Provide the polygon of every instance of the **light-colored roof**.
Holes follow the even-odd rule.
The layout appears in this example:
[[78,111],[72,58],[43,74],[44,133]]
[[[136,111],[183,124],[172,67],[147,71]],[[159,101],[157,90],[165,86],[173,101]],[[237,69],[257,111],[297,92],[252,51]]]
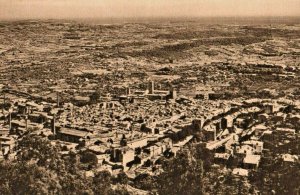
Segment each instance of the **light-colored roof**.
[[101,146],[93,145],[94,146],[90,146],[89,149],[90,150],[97,152],[104,153],[106,152],[108,148],[106,146],[102,145]]
[[273,131],[269,130],[267,130],[262,133],[264,134],[268,134],[269,135],[273,133]]
[[259,164],[261,157],[260,155],[248,155],[244,158],[243,162],[246,164]]
[[191,135],[187,137],[182,141],[176,144],[174,144],[174,146],[178,146],[181,147],[188,143],[193,137],[192,135]]
[[295,129],[285,128],[276,128],[276,131],[286,132],[295,133]]
[[89,132],[76,130],[74,129],[65,128],[61,128],[59,132],[63,134],[71,135],[80,137],[84,137],[89,134]]
[[299,159],[297,155],[285,154],[283,154],[282,157],[283,161],[288,162],[294,162]]
[[73,98],[77,101],[88,101],[91,99],[89,97],[77,96],[76,96]]
[[232,172],[234,175],[247,176],[248,176],[248,170],[240,168],[234,168]]
[[242,143],[249,145],[254,145],[252,146],[256,145],[259,146],[263,146],[263,142],[261,141],[251,140],[247,140],[249,141],[245,141]]
[[266,130],[267,128],[265,125],[261,124],[255,126],[252,128],[262,130]]
[[224,159],[228,160],[230,156],[230,154],[226,153],[215,153],[214,158],[217,158]]
[[237,153],[242,154],[253,154],[254,150],[255,149],[251,146],[247,145],[243,145],[237,149]]

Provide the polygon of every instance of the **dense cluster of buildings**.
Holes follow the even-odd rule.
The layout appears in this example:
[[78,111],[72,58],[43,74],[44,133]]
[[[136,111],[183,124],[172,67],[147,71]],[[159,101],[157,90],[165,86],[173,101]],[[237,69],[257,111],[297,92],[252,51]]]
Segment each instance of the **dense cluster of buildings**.
[[[179,126],[182,122],[188,124],[190,121],[186,119],[184,111],[176,101],[176,91],[172,88],[168,91],[159,91],[154,89],[154,83],[150,82],[146,90],[141,92],[137,90],[131,93],[129,88],[127,94],[114,98],[108,96],[102,97],[97,104],[83,106],[79,107],[70,103],[61,103],[57,97],[57,103],[50,103],[43,101],[39,102],[16,97],[12,99],[4,98],[3,107],[1,114],[1,149],[0,158],[14,158],[17,151],[17,141],[27,132],[40,135],[47,138],[56,144],[60,144],[71,150],[76,152],[84,150],[94,153],[97,156],[99,164],[99,169],[105,169],[112,172],[123,170],[128,171],[132,171],[144,165],[153,166],[156,160],[161,156],[168,153],[174,153],[191,140],[192,136],[181,135],[180,138],[174,135],[180,134],[182,130]],[[9,101],[8,109],[4,108]]]
[[[281,159],[283,162],[292,164],[298,162],[299,155],[295,151],[300,146],[292,145],[287,147],[284,145],[297,141],[299,133],[299,124],[300,120],[299,113],[299,104],[294,102],[290,102],[283,100],[265,100],[254,99],[250,100],[246,100],[239,111],[236,111],[228,113],[222,118],[211,121],[211,124],[203,128],[203,132],[207,141],[208,139],[207,148],[213,151],[215,163],[227,167],[233,168],[233,173],[243,176],[247,176],[249,170],[257,170],[262,161],[267,161],[264,159],[272,158]],[[294,146],[294,151],[291,150]]]
[[[88,151],[96,155],[98,162],[97,170],[107,170],[114,174],[124,170],[131,178],[141,173],[160,174],[155,172],[159,166],[156,162],[163,156],[173,156],[189,142],[196,142],[195,136],[200,137],[200,142],[204,143],[205,147],[213,152],[216,164],[233,167],[233,173],[240,175],[247,175],[249,169],[257,169],[266,152],[265,142],[280,138],[281,143],[294,138],[299,131],[300,115],[300,107],[294,103],[282,100],[267,100],[251,99],[240,101],[197,100],[181,96],[177,96],[176,91],[172,86],[168,91],[154,90],[154,82],[149,82],[146,90],[133,90],[127,87],[126,94],[115,97],[107,96],[101,97],[98,103],[90,105],[78,106],[68,103],[60,103],[57,97],[57,103],[37,102],[21,98],[9,99],[9,107],[4,107],[8,100],[2,105],[0,133],[0,159],[14,158],[17,151],[17,141],[27,132],[40,135],[74,152]],[[298,157],[286,151],[278,157],[286,161],[297,161]]]

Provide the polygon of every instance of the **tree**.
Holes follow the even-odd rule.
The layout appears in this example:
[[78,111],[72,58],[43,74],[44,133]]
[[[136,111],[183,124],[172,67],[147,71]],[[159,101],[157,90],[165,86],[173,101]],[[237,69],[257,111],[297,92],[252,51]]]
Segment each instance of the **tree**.
[[141,174],[137,176],[134,180],[134,186],[139,189],[150,191],[158,188],[158,184],[157,181],[158,179],[154,177],[149,175],[150,174]]
[[250,185],[249,184],[247,178],[243,177],[236,176],[232,175],[231,171],[226,173],[223,173],[224,176],[223,183],[222,191],[231,192],[232,194],[245,195],[249,194]]
[[121,185],[117,185],[115,189],[110,190],[109,195],[130,195],[130,194],[125,186]]
[[98,160],[97,156],[93,153],[89,151],[83,151],[81,154],[80,162],[81,161],[83,163],[87,164],[91,166],[96,166],[98,164]]
[[32,161],[36,161],[38,166],[42,166],[46,168],[49,168],[53,170],[60,171],[61,167],[60,165],[62,161],[59,154],[60,148],[59,148],[55,146],[51,145],[50,141],[37,135],[28,134],[23,137],[23,139],[19,142],[18,146],[19,148],[18,157],[17,155],[18,160],[25,162]]
[[101,96],[101,92],[97,90],[89,96],[90,98],[90,104],[94,104],[98,102]]
[[[109,172],[100,172],[96,174],[94,178],[86,178],[84,175],[84,166],[81,166],[80,161],[80,155],[71,152],[66,155],[61,155],[60,151],[61,151],[60,147],[53,145],[48,140],[38,136],[29,134],[24,136],[22,140],[20,140],[18,145],[19,149],[17,160],[9,161],[4,161],[0,163],[0,194],[26,194],[87,194],[99,194],[101,195],[120,194],[123,190],[123,194],[128,194],[127,190],[120,186],[113,190],[111,176]],[[95,155],[90,152],[86,152],[81,155],[83,158],[82,160],[87,163],[95,163]],[[122,174],[117,177],[117,181],[123,183],[127,183],[127,178],[125,174]]]
[[62,156],[62,157],[64,164],[65,165],[61,165],[65,171],[71,174],[77,174],[79,172],[80,166],[80,158],[77,154],[73,152],[69,152],[69,154],[65,156]]
[[56,179],[56,175],[52,172],[42,167],[37,166],[36,164],[24,163],[6,163],[2,163],[0,173],[0,194],[13,194],[18,195],[29,194],[27,195],[36,194],[54,194],[59,193],[60,185]]
[[203,185],[206,186],[205,191],[208,194],[224,194],[229,195],[233,194],[244,195],[248,195],[250,192],[250,186],[251,186],[248,182],[247,178],[245,178],[237,176],[232,175],[231,172],[223,172],[225,171],[218,168],[214,169],[212,169],[208,172],[205,174]]
[[93,179],[93,190],[95,194],[108,195],[110,194],[111,188],[110,183],[111,185],[111,175],[110,173],[106,171],[101,171],[103,172],[98,172]]
[[256,172],[252,172],[250,175],[249,179],[252,185],[254,185],[257,189],[263,193],[268,193],[272,190],[273,190],[278,194],[298,194],[296,193],[300,191],[300,172],[299,170],[300,164],[299,162],[292,165],[287,165],[282,162],[279,161],[281,160],[275,160],[275,162],[273,161],[269,164],[259,168]]
[[203,167],[205,171],[209,171],[211,168],[212,163],[213,165],[214,154],[208,149],[204,146],[200,144],[196,145],[193,146],[189,148],[192,152],[194,157],[199,160],[202,160],[203,164]]
[[93,185],[91,181],[83,176],[79,174],[75,175],[74,174],[66,173],[67,174],[60,175],[59,179],[61,186],[62,186],[59,194],[70,194],[74,195],[81,194],[89,195],[90,194],[94,194],[93,191],[92,187]]
[[127,185],[129,180],[126,174],[122,171],[122,172],[117,175],[117,177],[113,178],[113,183],[116,184],[124,184],[125,185],[126,183]]
[[167,194],[182,195],[180,194],[200,195],[204,193],[202,184],[203,172],[203,165],[201,160],[198,160],[191,156],[190,152],[185,153],[180,153],[174,158],[171,160],[163,162],[163,169],[166,171],[162,173],[158,179],[159,186],[158,190],[159,194]]

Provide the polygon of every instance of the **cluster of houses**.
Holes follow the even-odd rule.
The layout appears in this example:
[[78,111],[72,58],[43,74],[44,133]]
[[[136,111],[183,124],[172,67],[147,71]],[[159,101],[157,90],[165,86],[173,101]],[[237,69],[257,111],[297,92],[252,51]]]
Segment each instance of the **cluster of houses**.
[[[233,168],[233,172],[238,175],[244,176],[248,176],[248,170],[256,170],[259,166],[263,158],[266,158],[270,150],[274,150],[275,147],[284,148],[278,153],[277,157],[284,161],[297,162],[299,157],[295,154],[292,154],[289,147],[282,147],[286,144],[296,140],[297,134],[299,134],[299,127],[300,118],[298,113],[300,107],[289,102],[275,101],[270,100],[264,101],[256,99],[244,101],[242,109],[231,111],[222,116],[212,120],[203,127],[204,140],[207,142],[206,147],[210,150],[214,152],[214,159],[215,163],[224,166]],[[270,143],[274,145],[276,146],[270,146]]]
[[[52,142],[61,144],[70,150],[79,151],[85,150],[94,153],[98,160],[99,169],[105,169],[113,173],[123,170],[133,175],[138,172],[148,167],[150,171],[162,156],[173,156],[197,135],[201,135],[201,141],[205,143],[207,148],[214,152],[215,163],[227,166],[235,166],[235,172],[244,174],[249,169],[256,169],[259,165],[264,154],[264,141],[274,139],[273,132],[278,132],[287,136],[295,135],[299,130],[279,126],[275,129],[270,129],[270,120],[275,124],[285,121],[294,124],[300,124],[300,114],[296,111],[292,112],[291,108],[295,110],[295,106],[276,101],[263,101],[255,99],[246,100],[242,103],[232,103],[231,107],[224,109],[216,109],[209,114],[197,117],[188,115],[198,108],[185,109],[188,106],[182,106],[182,98],[178,98],[173,87],[168,91],[158,91],[154,89],[154,83],[150,82],[146,91],[138,91],[132,92],[128,87],[126,95],[122,95],[116,99],[109,97],[103,97],[100,103],[78,107],[70,103],[53,103],[29,101],[25,99],[17,99],[11,102],[10,110],[3,110],[1,117],[3,123],[0,127],[0,158],[14,158],[17,139],[28,131],[49,138]],[[282,156],[283,159],[291,159],[288,153]],[[194,101],[187,98],[183,100],[185,104]]]
[[[171,136],[174,132],[171,128],[172,123],[180,124],[180,118],[183,114],[176,115],[160,111],[155,105],[161,106],[160,101],[166,101],[172,99],[176,99],[176,92],[173,88],[169,91],[160,91],[154,90],[154,83],[150,81],[149,88],[144,93],[144,100],[135,106],[139,108],[142,103],[143,105],[142,109],[146,112],[147,107],[154,107],[150,109],[154,114],[150,117],[144,117],[145,113],[141,113],[141,109],[137,108],[139,112],[135,112],[132,107],[136,102],[128,102],[124,104],[122,96],[118,100],[107,97],[102,98],[101,103],[79,107],[69,103],[58,103],[37,102],[19,98],[10,101],[11,103],[9,110],[3,110],[1,118],[3,124],[0,128],[0,158],[15,158],[17,147],[17,142],[24,134],[28,132],[46,137],[52,142],[61,144],[69,150],[86,150],[92,152],[97,156],[99,167],[113,172],[121,169],[126,171],[134,166],[138,167],[142,165],[152,166],[158,158],[169,153],[175,153],[193,138],[182,137],[179,141]],[[133,99],[140,97],[128,92],[128,98]],[[174,133],[178,133],[182,130],[177,129]],[[159,110],[160,117],[156,115]]]

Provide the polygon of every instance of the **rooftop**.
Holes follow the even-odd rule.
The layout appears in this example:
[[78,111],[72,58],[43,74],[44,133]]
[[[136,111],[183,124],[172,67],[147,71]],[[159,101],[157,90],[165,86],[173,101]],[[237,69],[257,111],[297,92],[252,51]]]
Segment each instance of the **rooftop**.
[[71,135],[79,137],[84,137],[88,135],[89,133],[90,132],[75,130],[76,129],[62,128],[58,131],[63,134]]
[[260,155],[252,155],[250,154],[246,156],[243,161],[245,164],[259,164],[261,157]]

